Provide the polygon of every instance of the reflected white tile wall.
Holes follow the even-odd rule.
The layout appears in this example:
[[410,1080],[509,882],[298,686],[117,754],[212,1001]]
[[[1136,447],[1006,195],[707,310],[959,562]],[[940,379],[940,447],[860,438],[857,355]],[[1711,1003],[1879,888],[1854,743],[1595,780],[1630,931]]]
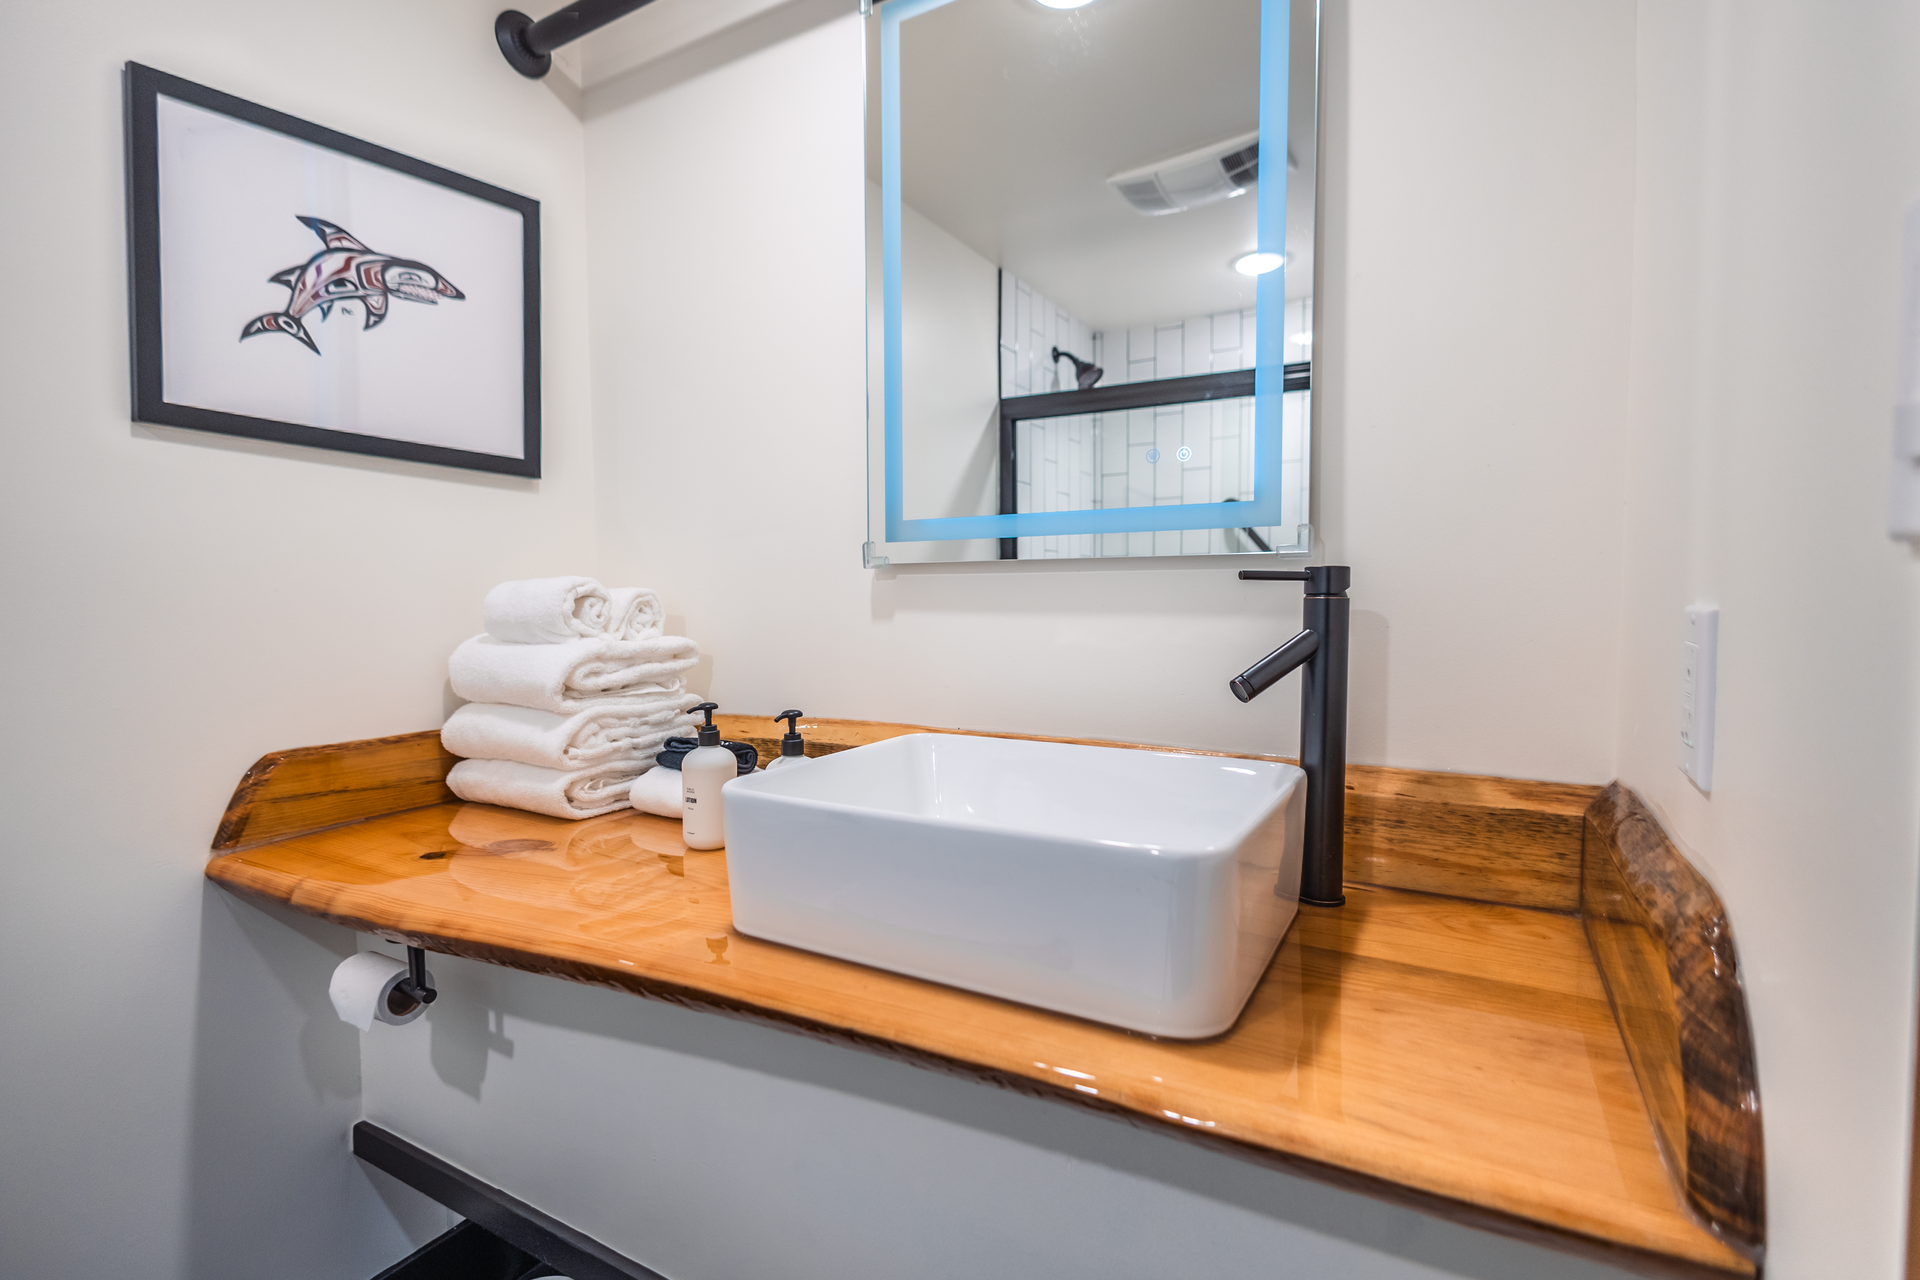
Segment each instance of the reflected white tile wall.
[[[1252,500],[1253,494],[1253,400],[1248,399],[1021,422],[1016,430],[1017,476],[1016,511],[1027,512]],[[1002,271],[1001,373],[1003,397],[1073,389],[1073,366],[1049,359],[1055,346],[1104,367],[1101,387],[1245,369],[1255,366],[1256,315],[1252,308],[1178,320],[1116,333],[1096,332],[1011,274]],[[1257,549],[1241,529],[1024,538],[1019,540],[1019,558],[1217,554]],[[1299,464],[1304,455],[1311,392],[1294,392],[1282,397],[1282,451],[1287,463]],[[1284,308],[1287,363],[1311,358],[1311,299],[1295,299]],[[1302,493],[1284,493],[1280,542],[1289,544],[1302,517]],[[1276,541],[1273,527],[1256,531],[1271,545]]]

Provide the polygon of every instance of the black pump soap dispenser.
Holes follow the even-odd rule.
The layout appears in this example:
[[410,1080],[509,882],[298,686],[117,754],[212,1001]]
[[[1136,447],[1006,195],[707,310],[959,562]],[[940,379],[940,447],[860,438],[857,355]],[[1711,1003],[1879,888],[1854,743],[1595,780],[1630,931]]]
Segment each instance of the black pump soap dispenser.
[[766,765],[765,770],[769,771],[807,762],[804,740],[798,731],[796,722],[806,714],[798,709],[779,712],[773,719],[788,721],[788,730],[782,739],[780,756]]

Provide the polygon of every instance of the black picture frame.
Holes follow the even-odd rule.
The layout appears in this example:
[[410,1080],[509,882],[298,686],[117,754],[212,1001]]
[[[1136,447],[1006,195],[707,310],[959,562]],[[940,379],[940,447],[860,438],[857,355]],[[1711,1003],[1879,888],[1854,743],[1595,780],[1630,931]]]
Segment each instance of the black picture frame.
[[[124,69],[132,416],[137,422],[532,478],[541,476],[541,438],[539,201],[132,61]],[[159,161],[157,99],[162,95],[514,210],[521,215],[524,284],[523,455],[517,458],[256,417],[168,402],[163,384]]]

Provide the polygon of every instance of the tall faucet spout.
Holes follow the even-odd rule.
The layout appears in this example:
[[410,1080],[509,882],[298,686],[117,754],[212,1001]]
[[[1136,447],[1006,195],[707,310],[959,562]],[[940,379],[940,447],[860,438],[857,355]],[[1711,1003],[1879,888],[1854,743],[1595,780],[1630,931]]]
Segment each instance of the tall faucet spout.
[[1233,693],[1243,704],[1295,669],[1303,667],[1300,751],[1300,766],[1306,777],[1304,860],[1300,884],[1300,902],[1318,906],[1339,906],[1344,901],[1343,876],[1349,608],[1350,566],[1323,565],[1295,571],[1244,570],[1238,575],[1242,580],[1303,581],[1306,585],[1302,611],[1303,631],[1229,683]]
[[1248,702],[1313,657],[1320,649],[1320,636],[1313,630],[1304,630],[1229,682],[1230,689],[1240,702]]

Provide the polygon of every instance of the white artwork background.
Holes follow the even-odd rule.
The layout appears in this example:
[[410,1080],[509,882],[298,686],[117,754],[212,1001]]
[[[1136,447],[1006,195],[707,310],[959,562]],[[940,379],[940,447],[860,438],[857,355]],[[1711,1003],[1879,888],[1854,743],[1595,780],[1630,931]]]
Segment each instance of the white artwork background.
[[[523,218],[513,210],[161,95],[157,103],[163,371],[163,396],[169,403],[513,458],[523,457]],[[318,217],[343,228],[375,252],[425,263],[467,296],[430,305],[391,296],[383,324],[366,331],[360,302],[337,303],[325,321],[316,307],[299,317],[321,351],[318,355],[290,335],[270,332],[239,340],[250,319],[290,307],[290,291],[267,278],[305,262],[324,247],[298,215]]]

